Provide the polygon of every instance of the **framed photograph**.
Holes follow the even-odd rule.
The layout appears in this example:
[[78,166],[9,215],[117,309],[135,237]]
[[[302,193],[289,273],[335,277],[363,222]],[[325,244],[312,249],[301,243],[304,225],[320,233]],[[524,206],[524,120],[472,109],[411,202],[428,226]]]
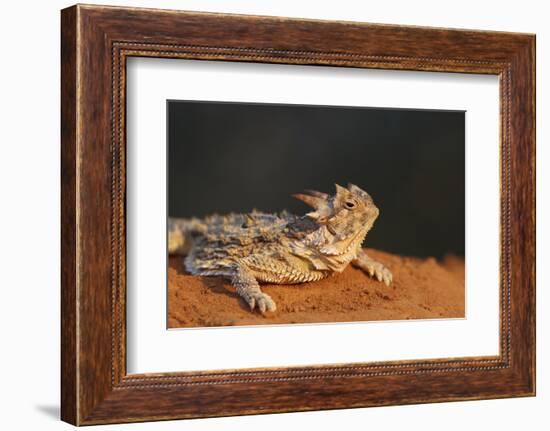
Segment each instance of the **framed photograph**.
[[62,287],[62,420],[81,425],[527,396],[535,395],[535,35],[523,34],[81,5],[62,10]]

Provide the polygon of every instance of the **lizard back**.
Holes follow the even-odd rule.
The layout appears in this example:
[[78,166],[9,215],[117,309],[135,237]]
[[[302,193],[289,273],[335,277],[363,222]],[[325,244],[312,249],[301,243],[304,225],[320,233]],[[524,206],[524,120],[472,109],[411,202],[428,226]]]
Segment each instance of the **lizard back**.
[[179,230],[185,232],[185,241],[190,242],[189,250],[185,260],[186,270],[195,275],[231,275],[237,261],[242,258],[255,254],[273,255],[282,250],[281,240],[289,235],[295,230],[292,226],[296,223],[296,217],[288,213],[272,214],[255,211],[247,214],[212,215],[202,219],[193,219],[180,222]]

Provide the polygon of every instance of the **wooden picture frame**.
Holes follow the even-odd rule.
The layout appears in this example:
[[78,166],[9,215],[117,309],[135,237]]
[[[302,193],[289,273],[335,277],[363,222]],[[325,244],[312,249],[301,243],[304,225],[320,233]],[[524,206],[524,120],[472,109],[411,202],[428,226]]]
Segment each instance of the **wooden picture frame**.
[[[61,31],[62,181],[62,307],[61,418],[76,425],[360,407],[525,396],[535,395],[535,35],[525,34],[415,27],[111,7],[78,5],[63,10]],[[467,357],[430,360],[215,371],[145,374],[126,374],[125,270],[125,64],[130,56],[334,66],[343,67],[492,74],[500,77],[501,218],[500,223],[500,355],[492,357]]]

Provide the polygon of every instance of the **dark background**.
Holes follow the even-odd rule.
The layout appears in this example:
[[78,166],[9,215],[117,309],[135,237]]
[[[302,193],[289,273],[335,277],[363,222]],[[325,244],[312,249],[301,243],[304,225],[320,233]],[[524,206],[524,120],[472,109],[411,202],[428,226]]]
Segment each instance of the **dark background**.
[[309,208],[289,195],[307,188],[333,193],[335,181],[344,186],[351,181],[366,190],[373,198],[381,213],[365,242],[366,246],[404,255],[442,257],[449,253],[463,256],[465,244],[465,116],[463,111],[448,111],[235,103],[168,101],[168,215],[180,217],[202,216],[212,213],[247,212],[255,208],[262,211],[277,212],[286,209],[297,214],[304,214]]

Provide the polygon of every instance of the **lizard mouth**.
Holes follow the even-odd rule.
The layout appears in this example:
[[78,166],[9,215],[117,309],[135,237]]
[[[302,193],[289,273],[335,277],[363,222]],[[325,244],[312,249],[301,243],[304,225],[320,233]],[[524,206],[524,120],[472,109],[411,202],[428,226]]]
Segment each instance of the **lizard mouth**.
[[338,235],[337,234],[336,230],[334,229],[330,223],[326,223],[325,225],[328,231],[334,236]]

